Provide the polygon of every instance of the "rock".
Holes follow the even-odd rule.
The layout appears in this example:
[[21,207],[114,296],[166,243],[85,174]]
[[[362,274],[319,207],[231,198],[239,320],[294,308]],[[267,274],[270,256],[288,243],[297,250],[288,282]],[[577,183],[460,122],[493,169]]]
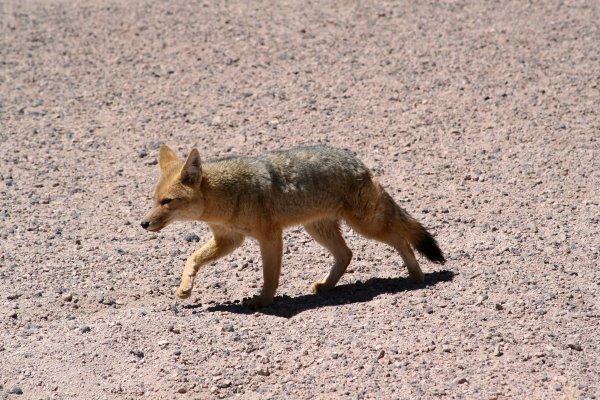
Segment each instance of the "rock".
[[502,304],[498,303],[495,304],[495,309],[499,311],[502,310],[503,310],[503,308]]
[[188,393],[187,392],[187,388],[183,387],[179,387],[181,388],[178,388],[177,393],[182,394]]
[[217,387],[221,389],[226,388],[231,386],[232,382],[229,380],[224,380],[218,383],[217,382]]
[[200,241],[200,237],[197,235],[193,233],[192,233],[185,235],[185,240],[188,242],[198,242]]
[[15,385],[10,389],[8,393],[10,394],[14,394],[21,395],[23,394],[23,390],[22,389],[19,385]]
[[115,300],[111,299],[103,298],[103,301],[101,303],[108,306],[111,306],[116,304]]
[[143,358],[144,356],[144,355],[143,351],[135,349],[133,350],[131,350],[130,353],[131,354],[139,358]]
[[262,376],[268,376],[270,375],[270,371],[269,371],[268,367],[262,366],[263,367],[258,367],[256,371],[256,374]]
[[459,377],[461,378],[456,378],[454,382],[456,384],[463,384],[468,382],[468,380],[464,377]]
[[157,341],[159,342],[157,343],[159,347],[165,347],[169,345],[170,343],[169,341],[165,340],[159,340],[161,341]]
[[91,331],[91,328],[88,326],[81,326],[83,327],[79,327],[81,328],[79,329],[81,333],[86,333]]
[[569,341],[567,344],[568,348],[578,351],[582,351],[583,349],[581,345],[580,344],[573,341]]
[[65,293],[67,294],[64,294],[62,298],[64,300],[62,301],[68,302],[72,301],[73,297],[74,296],[70,293]]
[[221,330],[224,332],[232,332],[234,331],[234,327],[230,324],[226,324],[222,326]]
[[485,294],[477,297],[475,305],[480,305],[489,297]]
[[497,344],[494,349],[493,355],[498,357],[503,355],[502,346],[501,344]]
[[551,388],[557,391],[561,390],[563,386],[560,382],[554,382],[550,385],[551,387]]

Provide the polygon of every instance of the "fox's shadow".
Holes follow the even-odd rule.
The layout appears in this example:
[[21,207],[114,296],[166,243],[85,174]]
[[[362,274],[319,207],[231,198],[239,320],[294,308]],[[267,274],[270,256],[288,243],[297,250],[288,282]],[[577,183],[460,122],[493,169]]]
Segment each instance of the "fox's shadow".
[[[379,295],[385,293],[395,293],[405,291],[418,290],[444,282],[452,281],[455,273],[448,270],[444,270],[425,274],[425,282],[417,284],[413,282],[408,278],[372,278],[366,281],[339,285],[329,292],[317,295],[312,294],[295,297],[285,296],[276,296],[272,305],[256,310],[252,310],[238,301],[234,302],[228,302],[207,308],[207,312],[222,311],[241,314],[252,314],[256,312],[286,318],[290,318],[304,311],[311,309],[355,303],[367,302]],[[194,308],[191,304],[188,308]]]

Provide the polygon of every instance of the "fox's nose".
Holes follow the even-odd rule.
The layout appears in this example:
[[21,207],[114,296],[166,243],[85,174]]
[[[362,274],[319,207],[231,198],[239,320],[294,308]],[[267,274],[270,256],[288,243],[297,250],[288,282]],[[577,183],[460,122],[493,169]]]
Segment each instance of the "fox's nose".
[[150,227],[150,222],[144,220],[144,221],[141,222],[141,224],[142,228],[147,229],[148,229],[149,225]]

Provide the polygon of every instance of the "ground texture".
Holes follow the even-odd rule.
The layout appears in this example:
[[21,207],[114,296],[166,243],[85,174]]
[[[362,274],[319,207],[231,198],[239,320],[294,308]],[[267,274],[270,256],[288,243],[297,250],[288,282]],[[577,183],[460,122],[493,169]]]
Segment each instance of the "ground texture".
[[[600,3],[594,1],[305,2],[115,1],[4,1],[0,10],[0,398],[105,399],[139,398],[350,399],[507,399],[592,399],[600,397],[600,53]],[[253,313],[239,302],[259,290],[262,278],[257,244],[250,241],[236,253],[203,270],[190,301],[178,302],[174,295],[185,258],[210,235],[202,223],[179,223],[153,235],[138,226],[151,204],[150,196],[158,173],[156,158],[159,144],[168,143],[183,155],[196,145],[205,159],[325,142],[352,149],[376,173],[398,202],[434,232],[449,260],[442,268],[422,260],[427,279],[421,286],[410,283],[398,253],[343,228],[355,258],[336,291],[324,296],[309,295],[310,284],[326,272],[332,259],[300,229],[286,232],[282,282],[274,306]]]

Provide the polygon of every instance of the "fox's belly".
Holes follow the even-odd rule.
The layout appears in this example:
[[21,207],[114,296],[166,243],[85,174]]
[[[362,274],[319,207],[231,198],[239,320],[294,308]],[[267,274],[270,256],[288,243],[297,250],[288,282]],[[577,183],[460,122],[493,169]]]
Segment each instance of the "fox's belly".
[[314,194],[308,195],[304,193],[295,193],[288,195],[278,196],[269,202],[270,212],[276,222],[283,227],[288,226],[304,224],[317,220],[326,218],[331,219],[339,219],[345,207],[345,200],[340,196],[333,196],[330,194]]

